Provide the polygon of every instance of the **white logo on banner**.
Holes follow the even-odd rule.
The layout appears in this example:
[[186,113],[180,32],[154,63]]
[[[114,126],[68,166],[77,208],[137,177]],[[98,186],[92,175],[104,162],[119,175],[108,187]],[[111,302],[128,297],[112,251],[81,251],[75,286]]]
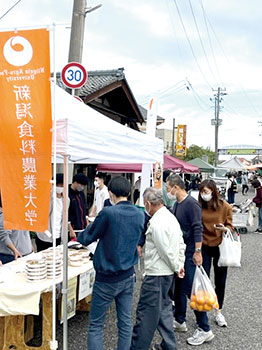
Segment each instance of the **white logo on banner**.
[[29,41],[23,37],[19,36],[15,36],[13,37],[12,37],[5,43],[3,51],[4,55],[5,58],[8,63],[15,66],[22,66],[28,64],[32,58],[33,54],[33,50],[31,45]]

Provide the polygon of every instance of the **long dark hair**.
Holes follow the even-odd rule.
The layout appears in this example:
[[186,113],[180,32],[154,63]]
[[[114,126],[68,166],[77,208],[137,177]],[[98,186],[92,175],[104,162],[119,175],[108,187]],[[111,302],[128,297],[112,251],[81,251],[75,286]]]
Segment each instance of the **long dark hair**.
[[211,207],[214,211],[223,204],[223,201],[218,191],[216,184],[213,180],[207,179],[200,183],[199,190],[199,195],[198,200],[202,208],[207,209],[208,206],[206,201],[203,200],[200,194],[204,188],[205,187],[209,188],[212,192],[212,198],[210,202],[211,203]]

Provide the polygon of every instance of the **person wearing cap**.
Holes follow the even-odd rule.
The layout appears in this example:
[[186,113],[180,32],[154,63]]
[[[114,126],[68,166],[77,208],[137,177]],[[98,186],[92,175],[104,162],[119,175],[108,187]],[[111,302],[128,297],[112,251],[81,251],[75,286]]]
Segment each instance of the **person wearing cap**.
[[63,182],[63,174],[59,172],[56,176],[56,189],[55,187],[56,195],[56,209],[55,228],[53,221],[53,195],[51,195],[50,203],[49,216],[48,231],[47,233],[37,232],[36,235],[37,235],[35,240],[38,252],[49,248],[53,246],[52,232],[55,232],[56,242],[56,246],[61,244],[62,229],[63,219],[63,189],[64,191]]
[[105,174],[98,172],[95,176],[94,185],[95,187],[94,200],[89,216],[93,217],[97,216],[99,212],[103,209],[105,200],[109,199],[109,194],[107,186],[104,183],[105,178]]
[[69,222],[69,230],[71,239],[75,239],[76,235],[75,230],[81,230],[85,229],[87,225],[86,216],[86,202],[84,192],[84,186],[87,185],[87,178],[84,174],[80,173],[75,175],[74,175],[72,183],[69,187],[69,195],[70,201],[68,218]]

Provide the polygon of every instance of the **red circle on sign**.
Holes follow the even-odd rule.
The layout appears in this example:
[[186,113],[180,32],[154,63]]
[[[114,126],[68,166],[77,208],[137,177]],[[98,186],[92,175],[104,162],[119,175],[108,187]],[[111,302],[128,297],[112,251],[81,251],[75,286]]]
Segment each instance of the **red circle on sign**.
[[71,62],[64,66],[62,70],[61,75],[62,82],[68,87],[74,89],[76,89],[82,87],[85,83],[87,79],[87,73],[84,67],[79,63],[75,62]]

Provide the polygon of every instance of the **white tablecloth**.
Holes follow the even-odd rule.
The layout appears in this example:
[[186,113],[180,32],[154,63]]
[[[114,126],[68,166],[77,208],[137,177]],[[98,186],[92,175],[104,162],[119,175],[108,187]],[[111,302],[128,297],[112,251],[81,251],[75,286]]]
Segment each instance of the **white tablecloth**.
[[[52,279],[47,279],[41,282],[28,282],[24,271],[25,263],[28,258],[24,257],[5,265],[0,268],[6,270],[4,274],[4,281],[1,282],[1,273],[0,276],[0,316],[19,315],[24,315],[28,314],[37,315],[39,314],[39,305],[41,293],[51,291],[52,289]],[[68,267],[68,280],[74,277],[93,269],[93,263],[90,261],[80,267]],[[62,277],[56,279],[56,284],[62,282]]]

